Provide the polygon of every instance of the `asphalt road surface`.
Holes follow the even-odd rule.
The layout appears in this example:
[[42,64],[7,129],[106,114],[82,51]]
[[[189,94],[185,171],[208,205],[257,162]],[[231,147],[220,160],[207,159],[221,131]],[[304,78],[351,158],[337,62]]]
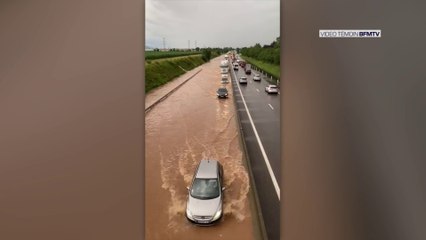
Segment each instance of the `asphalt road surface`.
[[[238,71],[231,70],[231,74],[234,78],[232,82],[234,95],[237,103],[237,110],[239,114],[245,140],[254,178],[268,238],[272,240],[280,239],[280,188],[279,184],[281,167],[280,169],[280,94],[269,94],[265,92],[265,87],[270,84],[262,74],[262,81],[253,81],[254,74],[259,72],[252,70],[251,75],[246,75],[240,66]],[[238,79],[242,76],[247,76],[248,84],[239,84]]]

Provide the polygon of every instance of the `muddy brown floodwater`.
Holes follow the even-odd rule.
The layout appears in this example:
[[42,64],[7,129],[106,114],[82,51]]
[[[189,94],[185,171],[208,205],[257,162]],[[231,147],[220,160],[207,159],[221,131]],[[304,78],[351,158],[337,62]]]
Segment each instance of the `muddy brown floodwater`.
[[[221,86],[219,65],[222,58],[216,58],[201,67],[202,71],[146,114],[145,124],[145,223],[146,239],[153,240],[176,239],[242,239],[246,240],[255,239],[255,229],[249,199],[249,177],[243,161],[243,156],[240,144],[240,139],[232,93],[231,83],[227,84],[230,95],[229,99],[218,99],[216,95],[217,88]],[[187,221],[185,215],[187,192],[186,187],[190,184],[195,168],[200,160],[205,158],[216,159],[223,163],[226,189],[224,193],[224,216],[218,224],[210,227],[202,227],[196,226]],[[148,93],[147,100],[151,97]]]

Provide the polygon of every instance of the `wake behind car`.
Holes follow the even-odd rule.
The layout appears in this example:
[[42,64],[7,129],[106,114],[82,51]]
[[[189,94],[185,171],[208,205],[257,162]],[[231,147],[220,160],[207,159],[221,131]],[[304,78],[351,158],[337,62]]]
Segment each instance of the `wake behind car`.
[[261,81],[261,79],[260,74],[255,74],[253,78],[253,81]]
[[244,77],[240,77],[239,82],[241,84],[247,84],[247,77],[243,76]]
[[196,170],[190,187],[188,187],[188,196],[186,208],[186,216],[188,220],[196,224],[203,225],[210,225],[219,220],[223,214],[223,192],[225,188],[223,186],[223,166],[216,160],[201,160]]
[[228,90],[224,87],[222,87],[217,90],[217,94],[218,98],[227,98],[228,96]]
[[275,85],[268,85],[265,89],[265,91],[269,94],[278,94],[278,87]]

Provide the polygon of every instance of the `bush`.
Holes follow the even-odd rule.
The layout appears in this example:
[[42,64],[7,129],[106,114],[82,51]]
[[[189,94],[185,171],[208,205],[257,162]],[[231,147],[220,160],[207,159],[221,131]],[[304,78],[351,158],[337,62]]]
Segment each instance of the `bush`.
[[206,62],[210,61],[211,57],[211,50],[209,49],[203,49],[202,54],[202,59]]

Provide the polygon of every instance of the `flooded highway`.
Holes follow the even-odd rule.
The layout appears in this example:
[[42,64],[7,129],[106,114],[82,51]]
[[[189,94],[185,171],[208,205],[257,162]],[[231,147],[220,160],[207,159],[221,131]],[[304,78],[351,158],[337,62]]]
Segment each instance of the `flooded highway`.
[[[257,239],[258,230],[254,221],[253,203],[249,199],[250,194],[249,177],[244,163],[236,114],[231,88],[231,84],[226,84],[230,94],[229,99],[218,99],[215,92],[220,85],[220,58],[213,59],[208,63],[201,66],[201,71],[176,91],[146,114],[145,122],[145,223],[146,239],[152,240],[175,239]],[[218,159],[224,167],[224,177],[226,190],[224,192],[224,215],[218,224],[210,227],[199,227],[188,222],[185,216],[186,201],[188,192],[186,188],[190,183],[197,165],[201,159]],[[156,93],[162,91],[161,87]],[[147,99],[151,98],[148,93]]]

